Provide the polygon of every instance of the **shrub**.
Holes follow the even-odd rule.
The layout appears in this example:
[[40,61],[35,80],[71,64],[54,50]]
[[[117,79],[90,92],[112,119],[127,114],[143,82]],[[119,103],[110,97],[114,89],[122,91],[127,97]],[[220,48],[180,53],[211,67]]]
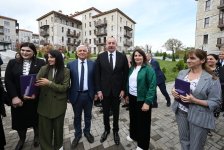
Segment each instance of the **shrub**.
[[185,68],[185,64],[183,60],[179,60],[176,65],[176,66],[179,71]]
[[177,67],[173,67],[172,70],[173,72],[177,72]]
[[163,54],[163,60],[165,60],[167,56],[167,53],[165,51]]
[[38,55],[38,57],[42,57],[42,54],[39,50]]

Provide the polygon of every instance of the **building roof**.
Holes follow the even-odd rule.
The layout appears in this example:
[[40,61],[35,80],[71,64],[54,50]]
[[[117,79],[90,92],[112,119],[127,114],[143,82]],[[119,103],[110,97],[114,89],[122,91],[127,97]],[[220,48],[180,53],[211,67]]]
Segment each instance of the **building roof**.
[[94,10],[99,13],[103,13],[102,12],[94,7],[90,7],[92,8],[89,8],[80,12],[78,12],[71,16],[72,17],[74,17],[87,12],[93,10]]
[[50,12],[38,18],[37,21],[39,21],[44,18],[52,14],[56,14],[67,19],[69,19],[76,22],[80,24],[81,24],[83,23],[79,20],[75,19],[71,16],[66,15],[59,12],[53,11]]
[[15,19],[3,16],[0,16],[0,18],[4,19],[13,20],[11,21],[16,21],[17,23],[17,20]]
[[137,23],[129,17],[127,15],[117,8],[107,11],[101,13],[94,16],[92,17],[94,18],[98,17],[111,13],[116,12],[116,11],[120,13],[127,18],[132,22],[135,24]]
[[37,34],[33,33],[33,36],[39,36],[39,34]]
[[24,29],[19,29],[19,31],[29,32],[33,33],[34,32]]

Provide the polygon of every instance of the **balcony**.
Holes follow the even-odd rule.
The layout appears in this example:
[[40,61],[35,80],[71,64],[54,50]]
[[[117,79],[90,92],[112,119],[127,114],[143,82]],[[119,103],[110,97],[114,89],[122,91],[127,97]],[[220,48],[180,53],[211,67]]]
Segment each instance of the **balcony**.
[[67,41],[67,45],[69,46],[73,46],[75,44],[70,41]]
[[217,38],[217,42],[216,47],[220,47],[219,48],[223,46],[224,46],[224,37],[220,37],[222,38]]
[[67,32],[67,36],[70,37],[74,37],[74,34],[72,32],[68,31]]
[[99,20],[95,22],[95,27],[98,28],[102,27],[107,26],[107,20],[102,21],[100,20]]
[[216,7],[219,9],[223,11],[224,11],[224,0],[220,0],[220,5]]
[[44,25],[39,27],[41,28],[39,29],[48,29],[49,27],[49,25]]
[[95,35],[98,36],[107,36],[107,30],[101,30],[103,31],[99,31],[95,32]]
[[75,38],[79,38],[81,33],[80,32],[78,33],[75,32],[74,35]]
[[47,31],[43,31],[45,30],[41,31],[40,32],[40,36],[45,37],[49,36],[49,32]]
[[124,26],[124,29],[130,31],[134,30],[128,26]]
[[4,26],[0,26],[0,35],[4,35]]
[[128,38],[132,38],[132,33],[130,32],[125,32],[124,35],[124,37]]
[[100,41],[95,41],[94,44],[98,46],[106,45],[106,42],[105,41],[101,42],[103,41],[98,42]]
[[124,46],[128,47],[132,46],[132,41],[130,41],[126,40],[125,42],[124,40]]
[[74,41],[74,45],[77,46],[79,46],[81,42],[81,40],[77,41]]
[[224,18],[220,19],[219,20],[218,28],[220,28],[221,32],[224,28]]

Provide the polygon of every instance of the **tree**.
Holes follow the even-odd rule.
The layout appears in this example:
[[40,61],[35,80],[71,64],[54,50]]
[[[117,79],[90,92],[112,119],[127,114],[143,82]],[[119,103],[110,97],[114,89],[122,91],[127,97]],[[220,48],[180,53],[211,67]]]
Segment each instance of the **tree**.
[[165,46],[167,50],[171,50],[172,52],[172,61],[176,61],[175,60],[174,54],[176,51],[181,49],[183,44],[182,43],[180,40],[176,39],[168,39],[164,45]]

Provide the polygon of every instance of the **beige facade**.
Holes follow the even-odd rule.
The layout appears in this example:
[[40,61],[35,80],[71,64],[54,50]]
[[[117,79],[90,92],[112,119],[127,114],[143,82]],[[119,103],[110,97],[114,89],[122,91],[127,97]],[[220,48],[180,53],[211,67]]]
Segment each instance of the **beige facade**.
[[218,53],[221,46],[224,46],[224,0],[196,0],[197,2],[197,7],[196,26],[195,43],[195,47],[198,48],[202,49],[208,52],[209,53]]
[[23,29],[17,29],[16,33],[17,31],[17,39],[19,43],[30,42],[32,42],[32,37],[33,33],[34,32]]
[[4,50],[9,49],[15,50],[16,44],[16,27],[20,26],[19,25],[17,22],[17,20],[15,19],[3,16],[0,16],[0,50]]
[[[80,43],[88,45],[92,53],[97,53],[104,50],[106,42],[106,38],[112,36],[116,38],[118,42],[118,51],[126,51],[130,49],[134,46],[134,40],[135,22],[125,14],[117,8],[107,11],[103,12],[93,7],[82,11],[69,16],[58,12],[53,11],[37,19],[39,24],[40,38],[40,44],[49,43],[55,45],[63,46],[70,50],[74,50]],[[63,30],[67,31],[69,30],[76,35],[71,38],[70,34],[65,34],[67,33],[62,32]],[[70,24],[73,23],[73,26]],[[72,44],[69,43],[72,41]]]

